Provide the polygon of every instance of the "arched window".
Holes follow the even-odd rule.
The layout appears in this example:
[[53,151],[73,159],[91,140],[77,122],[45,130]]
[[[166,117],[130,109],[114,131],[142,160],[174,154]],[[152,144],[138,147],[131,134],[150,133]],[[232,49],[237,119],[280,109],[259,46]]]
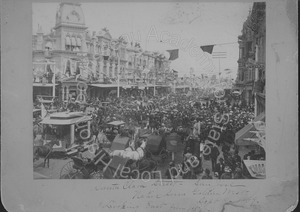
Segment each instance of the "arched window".
[[80,51],[81,50],[82,42],[81,37],[78,36],[76,39],[77,49],[77,51]]
[[66,50],[70,50],[71,48],[71,40],[69,36],[67,35],[65,39],[65,48]]
[[77,37],[77,46],[80,47],[81,47],[81,38],[79,37]]
[[74,37],[72,37],[71,40],[71,50],[74,51],[76,46],[77,46],[76,42],[76,38]]
[[80,74],[80,70],[79,63],[78,61],[76,64],[76,75]]

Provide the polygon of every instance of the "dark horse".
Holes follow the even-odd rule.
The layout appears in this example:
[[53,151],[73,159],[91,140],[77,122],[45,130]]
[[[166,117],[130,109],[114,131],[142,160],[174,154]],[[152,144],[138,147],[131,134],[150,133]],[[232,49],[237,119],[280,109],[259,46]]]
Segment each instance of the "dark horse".
[[59,145],[59,143],[57,139],[55,139],[46,144],[42,146],[34,146],[33,149],[33,162],[37,160],[41,157],[44,158],[44,167],[45,167],[47,161],[47,165],[49,169],[49,162],[51,155],[53,152],[53,146],[56,145],[54,144]]

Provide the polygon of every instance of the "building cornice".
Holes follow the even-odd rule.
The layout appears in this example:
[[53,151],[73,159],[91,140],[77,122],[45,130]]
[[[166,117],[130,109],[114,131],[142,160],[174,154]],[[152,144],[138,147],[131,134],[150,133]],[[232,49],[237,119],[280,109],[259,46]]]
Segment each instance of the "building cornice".
[[61,23],[57,25],[54,27],[55,30],[62,27],[72,29],[80,29],[85,30],[89,28],[84,25],[73,24],[67,23]]

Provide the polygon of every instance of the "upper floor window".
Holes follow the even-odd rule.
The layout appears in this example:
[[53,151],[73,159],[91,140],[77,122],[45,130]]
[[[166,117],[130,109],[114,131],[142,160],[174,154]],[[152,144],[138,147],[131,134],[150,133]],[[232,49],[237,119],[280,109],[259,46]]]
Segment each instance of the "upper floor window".
[[66,51],[71,50],[71,40],[69,36],[66,36],[65,41],[65,50],[68,50]]
[[45,49],[48,50],[48,51],[53,49],[52,44],[50,41],[48,41],[45,46]]
[[72,36],[72,37],[69,35],[67,35],[65,39],[65,50],[70,51],[80,51],[82,45],[82,41],[80,36],[76,37],[77,36]]

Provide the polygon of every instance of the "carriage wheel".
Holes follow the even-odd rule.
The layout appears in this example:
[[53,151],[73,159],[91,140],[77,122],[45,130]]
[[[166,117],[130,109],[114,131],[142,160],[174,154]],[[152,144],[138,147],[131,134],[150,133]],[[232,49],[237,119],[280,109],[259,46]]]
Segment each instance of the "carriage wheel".
[[70,161],[66,164],[65,164],[61,170],[60,175],[60,179],[74,179],[78,178],[77,175],[81,174],[79,173],[81,172],[73,168],[74,162],[72,161]]

